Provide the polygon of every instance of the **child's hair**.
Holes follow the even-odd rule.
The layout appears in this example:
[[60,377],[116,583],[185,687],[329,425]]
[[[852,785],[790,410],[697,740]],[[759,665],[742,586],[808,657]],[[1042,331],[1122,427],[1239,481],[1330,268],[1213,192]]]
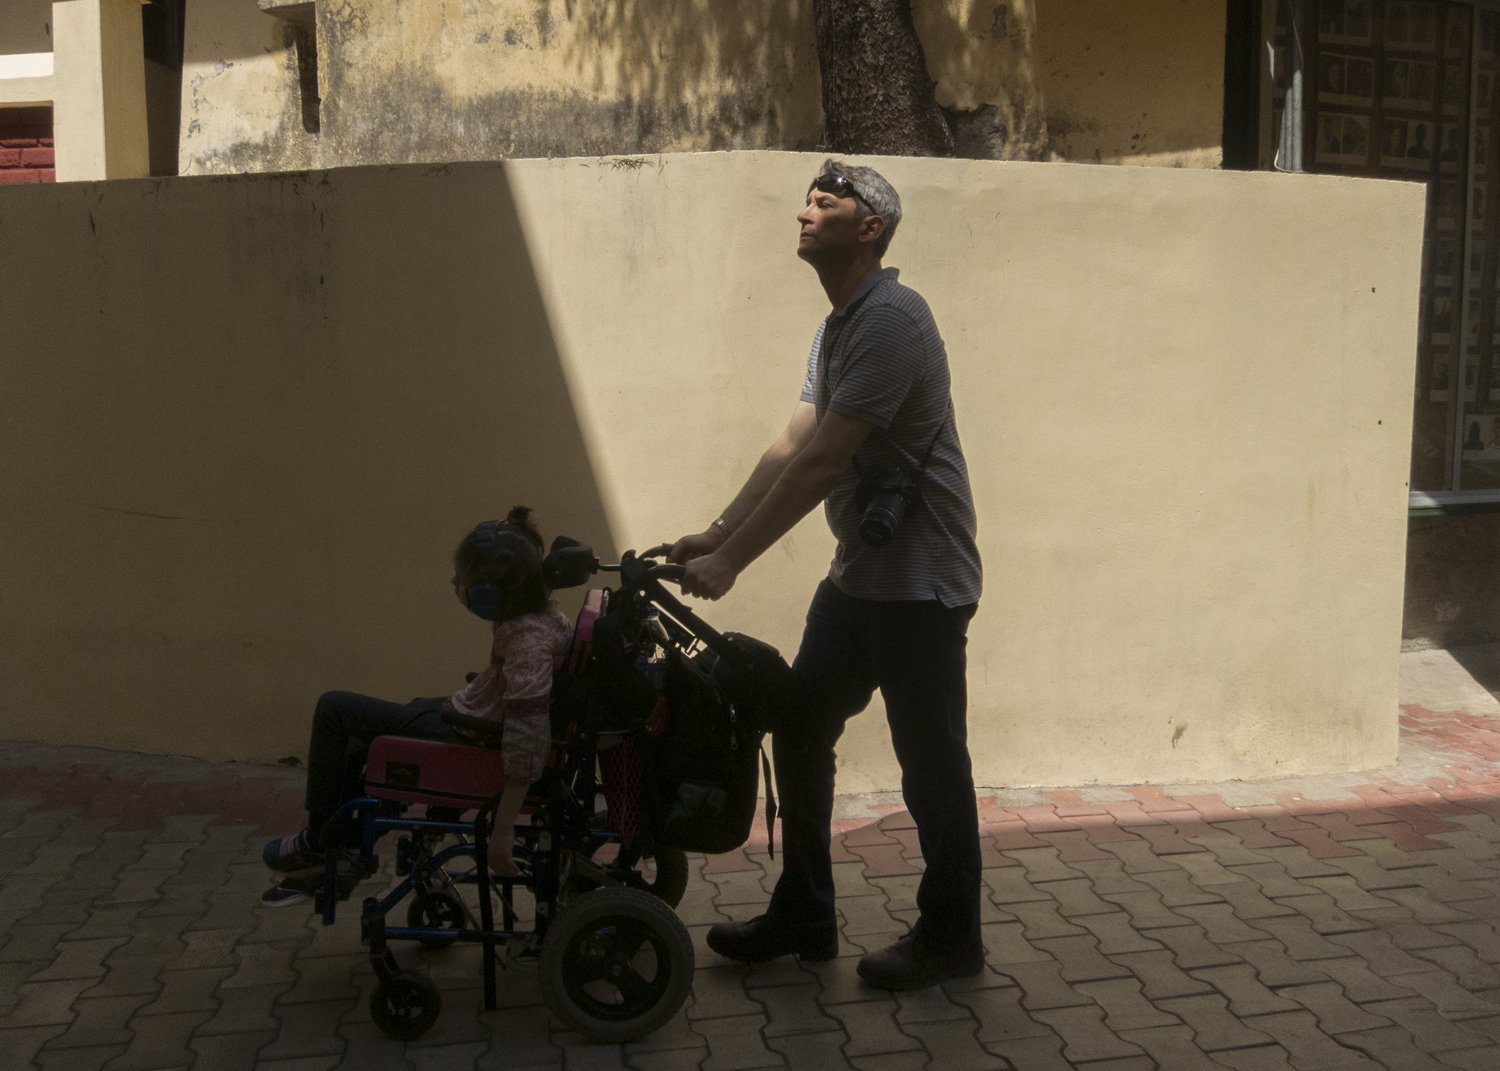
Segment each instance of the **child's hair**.
[[457,580],[464,587],[485,583],[495,584],[506,593],[505,618],[545,610],[550,595],[542,576],[542,535],[530,518],[530,507],[516,506],[511,509],[504,521],[489,521],[476,526],[460,543],[454,554],[454,569]]

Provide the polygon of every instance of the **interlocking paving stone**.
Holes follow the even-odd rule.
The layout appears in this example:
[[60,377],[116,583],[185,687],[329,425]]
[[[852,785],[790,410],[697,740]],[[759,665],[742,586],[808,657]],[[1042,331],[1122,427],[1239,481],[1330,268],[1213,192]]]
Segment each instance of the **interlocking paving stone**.
[[1437,1065],[1435,1055],[1416,1047],[1409,1032],[1393,1024],[1368,1030],[1347,1032],[1339,1036],[1339,1043],[1363,1052],[1389,1071],[1430,1071]]
[[1104,901],[1093,890],[1091,881],[1085,876],[1051,881],[1045,884],[1044,890],[1057,901],[1059,912],[1062,916],[1078,925],[1085,925],[1082,919],[1087,916],[1116,913],[1120,910],[1118,905]]
[[1052,1027],[1065,1042],[1063,1056],[1074,1064],[1134,1056],[1143,1053],[1139,1047],[1121,1038],[1104,1023],[1104,1009],[1094,1005],[1042,1010],[1034,1013],[1037,1019]]
[[[190,1039],[189,1046],[197,1055],[192,1066],[197,1071],[252,1071],[257,1067],[258,1053],[275,1039],[275,1030],[251,1033],[223,1034],[207,1036],[200,1034]],[[388,1044],[383,1047],[390,1051],[393,1047]],[[369,1065],[362,1064],[352,1065],[363,1068]],[[401,1059],[401,1066],[405,1066],[405,1061]]]
[[1206,1051],[1213,1052],[1223,1049],[1245,1048],[1269,1043],[1273,1040],[1268,1034],[1248,1027],[1229,1012],[1226,1000],[1217,994],[1208,994],[1168,999],[1156,1002],[1157,1006],[1189,1026],[1194,1032],[1197,1045]]
[[87,1048],[43,1049],[35,1055],[34,1064],[40,1071],[96,1071],[123,1054],[128,1046],[122,1044]]
[[1049,1037],[1056,1033],[1049,1026],[1034,1019],[1021,1005],[1022,992],[1018,987],[1007,986],[960,992],[950,992],[952,1001],[969,1009],[978,1023],[976,1038],[981,1044],[1024,1038]]
[[929,1057],[925,1050],[915,1050],[886,1054],[878,1054],[866,1055],[852,1062],[859,1071],[922,1071],[929,1067]]
[[1396,1000],[1372,1002],[1362,1006],[1365,1011],[1392,1021],[1410,1034],[1419,1048],[1430,1053],[1439,1053],[1450,1050],[1481,1048],[1490,1041],[1485,1035],[1442,1017],[1425,997],[1416,996]]
[[1312,1070],[1327,1068],[1331,1069],[1360,1068],[1382,1071],[1381,1066],[1360,1051],[1340,1044],[1321,1030],[1315,1017],[1308,1011],[1260,1016],[1247,1020],[1245,1025],[1269,1034],[1286,1050],[1293,1066]]
[[761,1005],[766,1022],[763,1033],[766,1039],[795,1034],[823,1034],[840,1029],[839,1021],[828,1016],[816,998],[820,988],[816,982],[811,984],[764,987],[754,990],[753,999]]
[[[513,1067],[534,1067],[563,1066],[565,1051],[552,1040],[547,1028],[548,1018],[545,1010],[537,1008],[511,1008],[484,1013],[492,1040],[489,1051],[476,1062],[476,1068],[508,1071]],[[351,1036],[355,1033],[346,1023],[345,1032]],[[371,1028],[370,1036],[379,1037]]]
[[845,1049],[846,1056],[853,1062],[867,1056],[907,1051],[921,1050],[921,1044],[917,1039],[901,1030],[895,1020],[895,1005],[889,998],[851,1003],[825,1006],[825,1011],[840,1022],[849,1039]]
[[263,1032],[280,1033],[280,1023],[272,1013],[277,1001],[287,987],[283,982],[256,986],[225,987],[222,983],[214,995],[218,1008],[211,1018],[197,1030],[199,1036],[226,1034],[257,1034]]
[[1106,898],[1112,893],[1125,893],[1152,892],[1151,888],[1127,873],[1120,860],[1106,853],[1105,858],[1100,860],[1080,860],[1073,864],[1075,868],[1082,871],[1089,879],[1096,895]]
[[127,1047],[133,1039],[131,1021],[151,999],[150,994],[120,997],[81,998],[74,1003],[75,1016],[66,1032],[49,1041],[48,1049],[113,1046]]
[[[1243,1018],[1248,1016],[1298,1010],[1298,1005],[1280,992],[1270,989],[1263,983],[1259,971],[1251,964],[1246,963],[1198,969],[1192,976],[1211,986],[1229,1002],[1228,1009],[1232,1015]],[[1319,983],[1305,983],[1312,986]]]
[[114,937],[82,941],[62,941],[56,946],[57,955],[48,967],[33,976],[35,981],[41,982],[68,979],[104,977],[107,970],[103,961],[114,949],[125,943],[125,938]]
[[1465,945],[1414,950],[1412,955],[1441,967],[1464,988],[1473,991],[1500,988],[1500,970],[1483,961],[1473,949]]
[[[1299,1004],[1314,1016],[1320,1029],[1326,1034],[1337,1035],[1352,1031],[1372,1030],[1392,1025],[1390,1021],[1370,1014],[1349,1000],[1342,987],[1335,982],[1287,987],[1279,991],[1280,995]],[[1280,1011],[1269,1014],[1285,1014]]]
[[1233,906],[1227,903],[1183,905],[1174,909],[1181,915],[1200,926],[1207,940],[1215,944],[1235,943],[1241,941],[1264,939],[1264,933],[1253,929],[1240,919]]
[[844,1046],[848,1039],[841,1030],[812,1034],[804,1034],[793,1037],[766,1037],[767,1047],[781,1055],[790,1071],[852,1071],[852,1067],[844,1053]]
[[1214,1060],[1236,1071],[1296,1071],[1290,1061],[1287,1052],[1278,1045],[1272,1044],[1235,1050],[1220,1051],[1214,1054]]
[[1211,904],[1224,902],[1218,890],[1223,886],[1202,887],[1193,882],[1190,875],[1173,864],[1173,870],[1142,872],[1136,875],[1142,881],[1157,890],[1165,907],[1173,909],[1183,906]]
[[1423,971],[1431,965],[1399,948],[1388,934],[1377,930],[1359,933],[1332,935],[1329,940],[1354,952],[1377,974],[1392,980],[1402,974]]
[[1050,893],[1032,883],[1022,869],[1018,868],[986,868],[982,874],[982,879],[989,892],[989,898],[998,905],[1006,907],[1013,904],[1031,902],[1056,902]]
[[1487,1046],[1477,1049],[1448,1052],[1439,1057],[1445,1067],[1465,1069],[1469,1071],[1492,1071],[1496,1066],[1500,1066],[1500,1047]]
[[994,965],[1000,973],[1013,979],[1023,993],[1022,1003],[1028,1012],[1035,1013],[1041,1010],[1092,1005],[1091,999],[1079,992],[1062,979],[1062,966],[1055,961]]
[[1339,984],[1348,998],[1357,1004],[1364,1004],[1372,1001],[1396,999],[1412,995],[1413,990],[1392,982],[1374,973],[1362,959],[1351,957],[1345,959],[1319,960],[1315,969]]
[[[694,1029],[706,1039],[709,1055],[702,1065],[704,1071],[734,1071],[745,1069],[782,1066],[782,1057],[767,1047],[762,1034],[766,1019],[761,1014],[742,1017],[707,1019],[695,1023]],[[888,1048],[875,1051],[893,1051]]]
[[1024,869],[1028,880],[1034,884],[1041,885],[1051,882],[1057,882],[1085,878],[1085,874],[1071,865],[1060,861],[1059,856],[1059,849],[1049,846],[1036,848],[1014,849],[1006,853],[1013,859],[1019,862]]
[[1451,975],[1439,970],[1428,970],[1400,975],[1400,984],[1416,992],[1431,1002],[1439,1014],[1450,1021],[1493,1016],[1500,1013],[1500,1004],[1470,992],[1461,986]]
[[1066,937],[1088,937],[1088,931],[1070,921],[1063,918],[1055,901],[1011,904],[1008,908],[1021,922],[1026,939],[1034,943],[1039,940]]
[[72,1007],[80,994],[94,983],[92,979],[82,978],[43,982],[29,982],[19,987],[20,1000],[0,1021],[0,1028],[10,1029],[71,1023],[76,1014]]
[[1152,1001],[1175,996],[1183,996],[1211,992],[1209,984],[1183,972],[1177,965],[1174,955],[1164,948],[1158,951],[1135,952],[1111,954],[1110,958],[1124,967],[1141,982],[1143,995]]
[[1180,1024],[1121,1030],[1121,1039],[1142,1048],[1157,1068],[1190,1071],[1224,1067],[1208,1053],[1197,1046],[1192,1029]]
[[1003,1071],[1009,1066],[1008,1062],[985,1049],[976,1038],[976,1024],[970,1023],[919,1023],[906,1026],[905,1031],[919,1039],[930,1058],[929,1067],[955,1071]]
[[188,1047],[195,1030],[208,1019],[210,1013],[186,1012],[167,1015],[137,1016],[131,1021],[130,1027],[133,1037],[125,1052],[105,1065],[102,1071],[158,1071],[165,1068],[189,1067],[195,1062],[196,1053]]
[[[1293,959],[1300,961],[1313,961],[1326,958],[1339,958],[1346,954],[1341,946],[1333,943],[1317,932],[1307,918],[1289,916],[1254,920],[1249,924],[1278,940]],[[1334,936],[1340,935],[1350,931],[1338,931]]]
[[1037,948],[1051,956],[1061,967],[1061,978],[1070,983],[1124,978],[1129,976],[1128,969],[1100,954],[1098,941],[1091,935],[1086,934],[1078,937],[1060,937],[1031,941]]
[[[692,1050],[671,1050],[638,1054],[630,1058],[628,1066],[633,1071],[699,1071],[709,1056],[707,1047]],[[560,1064],[515,1069],[515,1071],[565,1071],[564,1065]],[[837,1071],[845,1065],[833,1064],[810,1066],[827,1066],[830,1071]],[[481,1063],[477,1067],[484,1068],[501,1065],[488,1065]],[[506,1071],[511,1071],[513,1065],[506,1065]]]
[[1097,942],[1100,953],[1107,956],[1123,955],[1163,949],[1161,943],[1143,934],[1132,925],[1132,918],[1123,912],[1116,911],[1112,913],[1076,917],[1077,924],[1089,931]]
[[1176,1025],[1181,1022],[1176,1017],[1157,1008],[1142,995],[1142,986],[1137,980],[1130,978],[1081,983],[1076,986],[1079,992],[1093,999],[1105,1012],[1105,1026],[1118,1035],[1127,1030]]
[[1168,908],[1163,902],[1161,894],[1154,889],[1148,887],[1143,891],[1099,892],[1101,898],[1117,904],[1130,917],[1133,928],[1143,932],[1161,928],[1182,926],[1191,924],[1191,919]]
[[1014,1068],[1029,1071],[1075,1071],[1075,1066],[1062,1056],[1065,1041],[1055,1033],[1050,1036],[1014,1038],[986,1044],[987,1050],[1006,1059]]

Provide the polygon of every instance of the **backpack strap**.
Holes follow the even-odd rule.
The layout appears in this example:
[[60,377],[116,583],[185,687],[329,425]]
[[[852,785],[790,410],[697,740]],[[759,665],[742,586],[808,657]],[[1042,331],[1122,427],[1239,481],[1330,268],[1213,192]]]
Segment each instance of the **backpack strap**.
[[778,811],[778,806],[774,792],[771,763],[767,756],[763,737],[759,747],[766,794],[765,815],[768,838],[768,855],[771,860],[775,860],[774,841],[774,826]]

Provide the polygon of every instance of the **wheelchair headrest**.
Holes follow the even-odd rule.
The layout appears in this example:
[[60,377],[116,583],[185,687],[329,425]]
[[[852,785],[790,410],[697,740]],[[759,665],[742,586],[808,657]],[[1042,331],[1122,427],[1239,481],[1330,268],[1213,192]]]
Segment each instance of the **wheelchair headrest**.
[[543,561],[543,578],[547,587],[554,590],[577,587],[587,583],[597,571],[598,563],[591,548],[583,543],[559,535],[555,538],[549,551]]

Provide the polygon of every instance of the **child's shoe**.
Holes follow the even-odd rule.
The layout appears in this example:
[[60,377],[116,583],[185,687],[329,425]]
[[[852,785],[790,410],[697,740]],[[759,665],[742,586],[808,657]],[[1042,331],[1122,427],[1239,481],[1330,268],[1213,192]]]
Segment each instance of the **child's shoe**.
[[285,880],[272,886],[261,895],[260,901],[263,906],[274,908],[292,906],[307,902],[312,898],[312,891],[296,881]]
[[289,873],[321,866],[324,860],[323,853],[312,850],[307,841],[307,832],[305,828],[301,831],[268,842],[263,849],[263,862],[273,871]]

